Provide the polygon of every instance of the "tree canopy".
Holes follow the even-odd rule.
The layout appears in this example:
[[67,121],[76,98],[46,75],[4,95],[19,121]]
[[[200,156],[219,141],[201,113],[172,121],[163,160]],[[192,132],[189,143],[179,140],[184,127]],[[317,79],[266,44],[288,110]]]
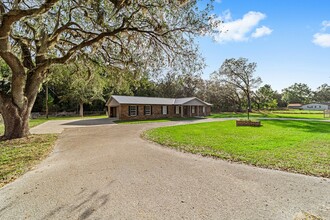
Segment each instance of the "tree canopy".
[[282,100],[288,103],[297,103],[306,104],[312,101],[312,91],[307,84],[301,83],[296,83],[282,90]]
[[14,138],[29,135],[28,118],[41,85],[47,76],[48,70],[51,65],[74,61],[78,55],[86,54],[90,57],[97,57],[110,66],[118,68],[134,69],[139,68],[149,72],[158,70],[162,68],[177,68],[187,70],[193,68],[198,68],[202,63],[193,40],[196,35],[206,34],[214,24],[208,15],[212,5],[207,5],[205,9],[199,10],[196,1],[164,0],[92,0],[16,0],[12,1],[0,0],[0,56],[11,70],[10,89],[8,93],[0,91],[0,107],[3,114],[5,126],[5,133],[4,138]]
[[81,61],[77,62],[66,65],[55,65],[49,70],[53,72],[50,78],[49,84],[54,87],[56,87],[59,94],[57,94],[62,101],[68,101],[72,104],[79,105],[80,109],[80,116],[83,116],[83,104],[90,104],[92,101],[97,100],[105,101],[103,97],[103,93],[106,85],[106,77],[101,77],[104,73],[102,68],[96,64]]
[[314,101],[321,102],[330,102],[330,85],[326,84],[322,84],[322,85],[318,87],[316,91],[314,93],[314,98],[313,96]]
[[269,109],[276,108],[278,104],[277,102],[276,95],[277,97],[277,92],[273,90],[269,84],[266,84],[261,87],[255,92],[255,97],[254,97],[258,107],[258,109],[262,108],[265,109]]
[[256,69],[257,64],[253,62],[251,63],[248,62],[249,59],[243,58],[236,59],[232,58],[230,59],[226,59],[223,63],[218,71],[213,74],[214,76],[219,78],[219,80],[225,83],[233,86],[242,91],[245,95],[247,99],[248,105],[248,111],[252,110],[251,109],[251,97],[253,89],[257,88],[262,82],[261,78],[253,75]]

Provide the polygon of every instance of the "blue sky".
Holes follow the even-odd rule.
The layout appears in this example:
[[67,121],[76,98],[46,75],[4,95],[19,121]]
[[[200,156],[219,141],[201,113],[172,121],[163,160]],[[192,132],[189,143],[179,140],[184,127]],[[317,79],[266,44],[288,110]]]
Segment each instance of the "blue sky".
[[257,70],[255,74],[261,77],[264,84],[270,84],[273,89],[280,91],[296,82],[301,83],[306,83],[314,90],[319,86],[324,83],[330,84],[330,0],[324,0],[221,0],[217,0],[214,4],[214,13],[216,17],[226,22],[222,27],[226,32],[216,36],[199,38],[197,41],[207,66],[204,71],[203,77],[208,78],[210,73],[218,69],[226,58],[236,58],[243,57],[248,58],[250,62],[257,62]]

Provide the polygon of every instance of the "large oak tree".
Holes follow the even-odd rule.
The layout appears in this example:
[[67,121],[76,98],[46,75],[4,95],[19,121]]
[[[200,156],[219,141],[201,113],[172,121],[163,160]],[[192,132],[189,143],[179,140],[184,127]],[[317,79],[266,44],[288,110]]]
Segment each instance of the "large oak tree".
[[198,59],[197,50],[193,43],[193,37],[197,34],[206,33],[213,24],[208,17],[209,7],[199,11],[196,1],[182,0],[0,0],[0,58],[9,66],[11,73],[9,89],[0,89],[0,110],[4,120],[5,128],[4,139],[20,138],[29,134],[28,119],[40,87],[47,76],[48,69],[53,65],[74,61],[77,55],[86,54],[90,56],[97,56],[110,66],[121,68],[142,68],[146,70],[153,70],[161,66],[171,67],[176,65],[189,66]]

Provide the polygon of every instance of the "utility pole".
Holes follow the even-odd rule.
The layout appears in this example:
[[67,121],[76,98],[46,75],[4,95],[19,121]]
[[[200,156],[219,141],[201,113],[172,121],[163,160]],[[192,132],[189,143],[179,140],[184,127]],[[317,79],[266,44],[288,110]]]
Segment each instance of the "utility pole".
[[48,81],[46,84],[46,118],[48,119],[49,112],[48,107]]
[[[49,115],[48,100],[48,79],[45,85],[46,87],[46,104],[45,102],[46,106],[46,118],[47,120]],[[47,71],[47,76],[49,76],[49,68]]]

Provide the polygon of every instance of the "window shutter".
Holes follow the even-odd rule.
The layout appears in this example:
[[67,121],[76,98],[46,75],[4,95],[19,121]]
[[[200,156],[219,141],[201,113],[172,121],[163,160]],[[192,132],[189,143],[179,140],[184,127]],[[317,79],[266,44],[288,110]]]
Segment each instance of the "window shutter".
[[139,115],[138,106],[136,106],[136,115]]
[[161,114],[163,114],[163,106],[161,106]]
[[167,114],[169,114],[169,106],[167,106]]
[[146,106],[144,106],[144,115],[146,115]]
[[153,106],[151,104],[150,108],[150,112],[151,116],[153,113],[152,112],[152,108]]
[[128,106],[128,115],[131,116],[130,112],[131,106]]

